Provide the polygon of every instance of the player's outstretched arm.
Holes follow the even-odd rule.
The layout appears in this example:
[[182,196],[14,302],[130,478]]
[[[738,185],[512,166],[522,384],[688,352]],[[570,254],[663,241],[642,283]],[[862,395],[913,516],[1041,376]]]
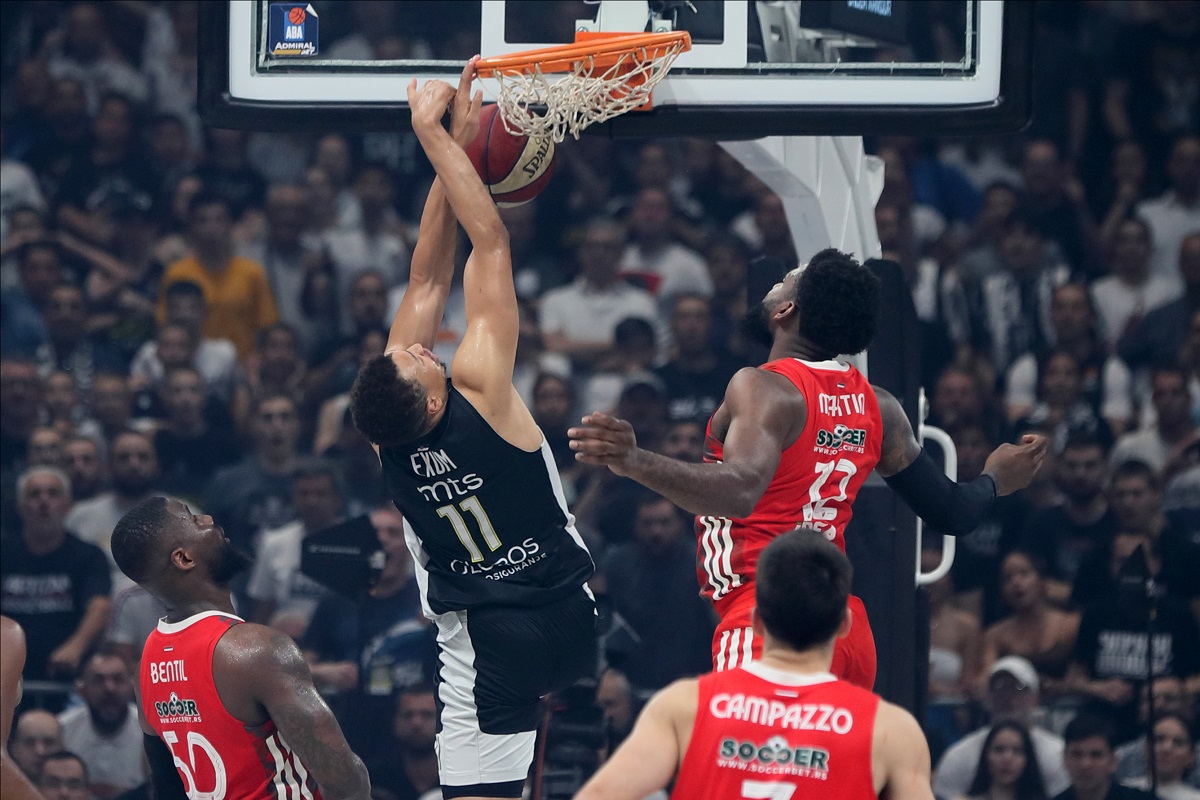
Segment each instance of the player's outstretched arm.
[[1028,486],[1041,464],[1045,454],[1046,438],[1039,435],[1025,435],[1019,445],[1003,444],[990,454],[980,477],[962,484],[949,480],[918,443],[908,418],[898,400],[885,390],[874,386],[883,422],[884,436],[880,461],[876,469],[888,483],[920,517],[940,532],[953,535],[965,534],[975,529],[989,513],[996,497],[1005,496]]
[[575,800],[640,800],[669,785],[677,772],[686,748],[686,742],[681,740],[681,730],[690,731],[696,712],[697,700],[697,682],[693,679],[677,681],[654,696],[646,705],[630,734],[608,761],[602,766],[575,796]]
[[872,769],[877,795],[888,800],[934,800],[931,785],[931,757],[924,734],[914,718],[906,710],[881,700],[878,708],[873,735],[872,752]]
[[[440,327],[446,301],[452,281],[457,240],[457,221],[440,179],[435,177],[426,200],[412,257],[408,287],[392,323],[387,349],[406,348],[417,342],[432,350]],[[452,102],[451,137],[464,147],[474,139],[479,127],[478,111],[482,103],[482,92],[470,92],[475,70],[469,62],[462,74]]]
[[616,474],[626,476],[664,496],[691,514],[738,518],[748,516],[765,491],[778,466],[783,450],[797,435],[806,415],[802,397],[794,391],[780,391],[779,380],[786,380],[754,368],[741,369],[730,382],[722,405],[732,414],[721,463],[687,463],[639,448],[630,423],[599,412],[583,417],[582,424],[567,431],[578,461],[606,465]]
[[[480,393],[485,404],[495,404],[493,412],[507,406],[514,396],[511,384],[519,326],[519,313],[513,280],[508,234],[491,197],[463,149],[442,127],[441,119],[454,93],[449,85],[439,81],[428,81],[418,90],[414,80],[408,90],[414,130],[441,181],[454,212],[466,230],[473,249],[464,271],[464,289],[467,330],[455,356],[451,371],[457,384]],[[474,70],[474,58],[467,68]]]
[[19,700],[21,675],[26,657],[26,650],[24,633],[15,621],[7,617],[0,617],[0,796],[14,800],[40,800],[41,795],[29,781],[9,755],[7,747],[15,710]]
[[[325,800],[368,800],[370,793],[369,777],[363,762],[351,751],[333,714],[315,688],[309,668],[296,644],[285,635],[268,627],[247,623],[234,627],[221,639],[220,648],[231,647],[238,657],[224,660],[230,682],[244,687],[253,701],[264,710],[275,724],[282,738],[302,762],[319,786]],[[219,692],[226,680],[218,682]]]

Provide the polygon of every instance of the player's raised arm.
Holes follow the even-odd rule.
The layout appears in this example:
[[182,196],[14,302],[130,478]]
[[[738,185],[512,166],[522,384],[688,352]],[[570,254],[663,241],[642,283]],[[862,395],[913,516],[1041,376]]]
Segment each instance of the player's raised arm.
[[885,390],[874,386],[883,422],[884,438],[877,470],[887,482],[923,520],[942,533],[956,535],[968,533],[976,528],[990,512],[996,497],[1005,496],[1028,486],[1043,460],[1047,443],[1045,437],[1037,435],[1023,435],[1021,445],[1003,444],[988,457],[982,474],[970,482],[959,484],[946,477],[917,441],[911,425],[899,401]]
[[[441,182],[457,217],[466,230],[473,249],[464,273],[464,288],[467,328],[452,365],[452,373],[457,384],[480,394],[483,401],[497,411],[512,401],[513,393],[511,384],[519,326],[519,315],[513,280],[508,234],[491,197],[460,144],[442,128],[441,119],[454,93],[449,85],[439,81],[428,81],[418,89],[414,80],[408,89],[414,129]],[[474,70],[474,58],[467,68]]]
[[[457,222],[439,178],[435,177],[425,202],[410,268],[409,284],[391,326],[386,349],[405,348],[418,343],[430,349],[434,347],[452,280],[457,239]],[[472,141],[478,131],[482,92],[472,94],[473,64],[469,62],[462,74],[452,102],[451,137],[463,147]]]
[[681,739],[681,733],[690,732],[696,713],[698,689],[695,678],[675,682],[651,698],[638,719],[631,733],[607,762],[597,771],[573,800],[640,800],[668,786],[675,776],[687,747],[687,742]]
[[222,638],[214,655],[214,673],[220,653],[228,648],[238,655],[223,660],[232,682],[244,687],[250,698],[263,709],[276,726],[281,737],[304,765],[317,783],[325,800],[368,800],[370,793],[369,777],[363,762],[351,751],[332,712],[316,690],[307,664],[298,648],[291,639],[273,629],[249,623],[235,626]]
[[578,460],[584,463],[608,465],[613,472],[628,477],[662,495],[692,514],[739,518],[749,515],[768,485],[786,447],[795,439],[804,423],[804,400],[800,394],[785,389],[776,375],[748,367],[735,374],[726,391],[722,412],[731,415],[724,446],[724,460],[719,463],[688,463],[638,448],[632,426],[607,414],[593,413],[583,418],[582,424],[567,431]]

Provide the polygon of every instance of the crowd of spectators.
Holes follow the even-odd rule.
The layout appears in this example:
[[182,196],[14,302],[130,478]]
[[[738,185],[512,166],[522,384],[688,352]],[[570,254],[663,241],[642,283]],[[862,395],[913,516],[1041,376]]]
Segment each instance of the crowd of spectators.
[[[131,679],[161,606],[119,572],[107,551],[114,522],[147,495],[168,493],[215,517],[236,545],[256,555],[256,568],[235,587],[241,614],[292,634],[386,797],[413,798],[436,786],[430,630],[422,618],[399,515],[383,495],[378,460],[348,419],[348,391],[360,362],[380,352],[404,286],[421,206],[432,175],[411,133],[254,133],[205,127],[195,111],[197,2],[3,2],[3,160],[0,164],[0,611],[23,622],[28,640],[26,711],[13,731],[12,756],[53,797],[146,797]],[[974,479],[992,447],[1025,431],[1045,432],[1054,444],[1035,486],[998,503],[994,518],[960,540],[954,570],[931,590],[929,735],[940,763],[934,788],[946,799],[1036,783],[1043,797],[1087,781],[1079,742],[1097,744],[1119,780],[1145,783],[1149,758],[1180,799],[1200,790],[1194,750],[1200,669],[1200,2],[1040,3],[1035,121],[1024,135],[963,140],[880,137],[867,143],[886,166],[876,217],[884,257],[900,264],[918,314],[931,421],[949,431],[959,450],[959,479]],[[616,741],[649,691],[707,668],[714,616],[697,595],[691,520],[670,503],[605,470],[576,464],[565,431],[583,411],[610,409],[633,424],[640,442],[672,457],[701,460],[705,425],[733,372],[765,355],[740,330],[755,272],[797,263],[781,200],[714,142],[702,139],[614,140],[588,137],[559,146],[554,181],[534,203],[504,210],[523,318],[514,380],[554,451],[569,502],[600,570],[593,583],[610,618],[596,700]],[[368,514],[388,559],[372,595],[351,603],[300,572],[304,537]],[[352,3],[367,27],[340,42],[346,53],[432,52],[444,58],[469,57],[458,37],[430,43],[406,39],[387,3]],[[463,242],[436,353],[448,363],[464,331]]]

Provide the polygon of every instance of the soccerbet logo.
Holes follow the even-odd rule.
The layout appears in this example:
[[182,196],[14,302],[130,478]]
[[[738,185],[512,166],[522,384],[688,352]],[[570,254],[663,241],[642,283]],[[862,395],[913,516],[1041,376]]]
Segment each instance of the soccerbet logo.
[[167,700],[156,702],[154,706],[161,724],[170,724],[192,722],[199,722],[201,719],[196,702],[192,700],[179,698],[177,694],[172,692]]
[[829,754],[827,750],[814,747],[793,747],[783,736],[773,736],[764,743],[726,738],[721,741],[718,752],[718,766],[752,772],[768,774],[781,774],[825,780],[828,776]]
[[271,44],[270,53],[275,56],[312,56],[317,54],[319,49],[318,38],[319,18],[311,5],[301,5],[278,3],[270,5],[269,14],[269,37]]
[[833,431],[822,429],[818,431],[816,439],[816,446],[826,453],[833,453],[844,448],[861,452],[865,445],[866,433],[865,429],[855,429],[839,424],[834,427]]

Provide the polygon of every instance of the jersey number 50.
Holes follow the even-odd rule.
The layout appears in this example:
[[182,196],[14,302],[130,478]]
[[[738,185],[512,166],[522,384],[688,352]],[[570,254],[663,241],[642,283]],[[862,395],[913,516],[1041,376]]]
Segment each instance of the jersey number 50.
[[[178,743],[178,736],[173,730],[162,731],[162,737],[172,754],[176,768],[184,779],[186,793],[189,800],[224,800],[227,788],[226,769],[219,753],[207,738],[195,731],[189,731],[186,738],[188,763],[184,762],[174,751],[174,745]],[[214,777],[214,788],[210,791],[200,791],[196,784],[195,773],[197,767],[196,752],[197,747],[205,752],[211,764]]]

